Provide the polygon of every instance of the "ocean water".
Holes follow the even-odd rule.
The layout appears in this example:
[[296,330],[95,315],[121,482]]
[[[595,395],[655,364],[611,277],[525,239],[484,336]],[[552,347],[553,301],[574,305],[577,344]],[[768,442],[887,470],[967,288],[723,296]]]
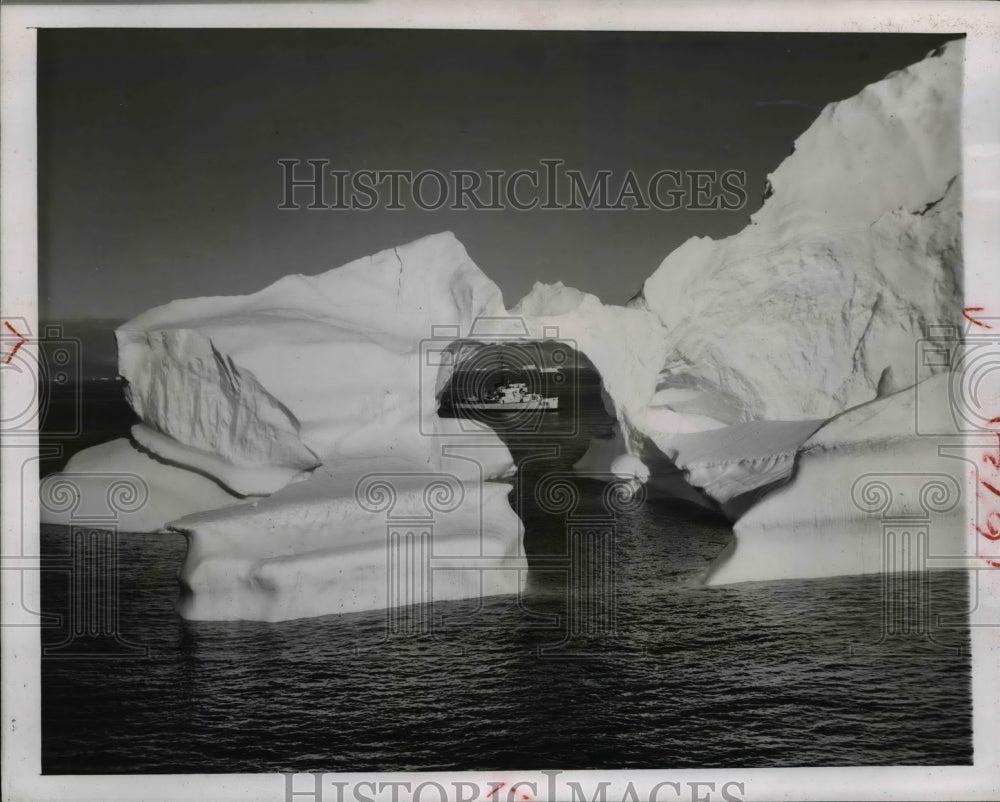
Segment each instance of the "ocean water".
[[[182,535],[74,535],[65,527],[43,527],[42,611],[62,617],[42,630],[42,754],[45,773],[85,773],[653,768],[969,764],[972,757],[967,577],[962,571],[931,574],[922,594],[905,595],[911,584],[877,576],[703,587],[698,577],[734,537],[723,520],[697,508],[663,499],[608,503],[602,482],[563,475],[593,436],[606,436],[609,423],[593,376],[583,374],[559,390],[563,412],[502,433],[521,466],[510,498],[524,521],[530,572],[526,594],[410,610],[404,627],[381,611],[277,623],[183,621],[175,612],[176,576],[187,546]],[[904,627],[886,616],[888,598],[929,605],[926,626]],[[558,478],[565,502],[556,510],[538,494],[539,483]],[[118,569],[104,573],[113,553]]]

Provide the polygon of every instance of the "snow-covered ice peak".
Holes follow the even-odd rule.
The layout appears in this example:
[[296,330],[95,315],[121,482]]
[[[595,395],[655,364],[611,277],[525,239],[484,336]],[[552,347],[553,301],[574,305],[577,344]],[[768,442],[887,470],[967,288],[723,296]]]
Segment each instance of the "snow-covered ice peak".
[[674,250],[645,282],[642,296],[631,305],[653,312],[665,326],[671,358],[689,360],[696,378],[712,384],[749,419],[802,420],[826,417],[914,383],[914,349],[929,327],[958,323],[961,304],[961,242],[960,121],[962,42],[955,40],[918,63],[869,86],[854,97],[829,105],[796,143],[795,150],[770,176],[773,193],[741,232],[720,241],[695,237]]

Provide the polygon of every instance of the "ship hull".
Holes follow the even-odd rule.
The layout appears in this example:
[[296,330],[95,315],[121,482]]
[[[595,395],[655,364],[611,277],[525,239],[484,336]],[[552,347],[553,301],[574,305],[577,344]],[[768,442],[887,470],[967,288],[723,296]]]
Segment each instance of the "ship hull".
[[457,410],[515,411],[524,410],[532,410],[549,411],[558,409],[558,398],[546,398],[546,399],[505,403],[495,402],[455,402],[452,407]]

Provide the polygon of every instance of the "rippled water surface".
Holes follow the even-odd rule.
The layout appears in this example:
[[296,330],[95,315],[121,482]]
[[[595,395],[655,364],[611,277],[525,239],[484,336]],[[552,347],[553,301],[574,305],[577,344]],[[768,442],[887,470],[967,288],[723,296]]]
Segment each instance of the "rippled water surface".
[[[443,604],[417,611],[403,631],[390,631],[383,611],[277,623],[186,623],[175,614],[176,574],[187,546],[180,535],[121,534],[118,538],[118,625],[124,644],[89,648],[86,639],[58,648],[74,615],[70,602],[92,599],[73,590],[66,571],[43,571],[43,607],[64,616],[63,625],[42,630],[43,643],[56,649],[43,660],[43,771],[53,773],[303,771],[576,768],[652,768],[971,763],[971,717],[966,576],[961,572],[933,574],[927,588],[933,631],[887,635],[883,623],[885,588],[879,576],[702,587],[697,577],[733,537],[721,520],[679,504],[656,499],[608,519],[597,480],[572,480],[580,501],[570,517],[550,514],[534,504],[533,485],[552,464],[534,463],[535,474],[522,469],[512,498],[525,522],[531,574],[526,596]],[[70,530],[48,526],[42,530],[43,553],[56,561],[71,554]]]
[[[919,637],[893,638],[879,645],[883,591],[878,577],[753,584],[717,589],[699,588],[689,580],[730,537],[724,530],[648,506],[618,523],[613,549],[618,573],[613,595],[614,632],[572,634],[571,620],[580,616],[557,591],[559,572],[523,600],[496,597],[484,606],[451,602],[425,612],[424,633],[389,638],[383,612],[276,623],[185,623],[174,613],[175,575],[186,545],[179,535],[123,535],[120,540],[121,631],[127,641],[147,647],[149,656],[112,659],[50,657],[43,661],[43,749],[45,772],[212,772],[231,771],[756,766],[961,763],[970,762],[969,660],[956,647],[968,644],[967,630],[938,631],[939,645]],[[965,606],[965,575],[935,574],[931,588],[936,612],[961,612]],[[45,609],[66,609],[66,579],[53,572],[45,582]],[[46,554],[69,547],[65,529],[43,532]],[[45,642],[61,641],[58,630],[47,630]]]

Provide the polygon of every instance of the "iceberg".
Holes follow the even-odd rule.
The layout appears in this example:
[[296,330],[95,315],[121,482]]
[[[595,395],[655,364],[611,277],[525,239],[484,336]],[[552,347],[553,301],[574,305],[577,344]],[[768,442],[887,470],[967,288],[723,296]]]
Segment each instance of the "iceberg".
[[630,305],[654,313],[664,326],[668,356],[658,379],[657,390],[644,415],[627,417],[633,448],[662,455],[737,522],[737,533],[749,531],[746,510],[762,521],[770,506],[756,503],[794,477],[800,452],[815,432],[842,412],[892,395],[949,366],[918,365],[917,346],[930,332],[959,330],[962,302],[960,99],[963,46],[960,40],[946,44],[922,61],[869,86],[852,98],[830,104],[795,143],[794,152],[769,177],[766,201],[742,231],[721,241],[694,237],[667,256]]
[[[791,479],[800,447],[832,416],[917,384],[916,345],[931,331],[957,327],[961,319],[961,159],[959,122],[963,44],[959,39],[944,46],[920,62],[871,85],[852,98],[830,104],[796,141],[793,153],[768,178],[768,198],[743,231],[721,241],[695,237],[668,255],[625,310],[563,285],[537,285],[510,313],[522,316],[529,331],[555,330],[588,356],[600,372],[607,399],[619,421],[621,439],[595,443],[580,466],[607,465],[620,458],[618,477],[648,477],[650,487],[723,509],[734,520],[770,490]],[[692,495],[677,482],[677,474],[700,493]]]
[[865,88],[856,96],[827,106],[807,131],[796,140],[793,153],[769,177],[769,196],[744,230],[721,241],[693,237],[669,255],[645,283],[633,307],[653,312],[663,324],[671,357],[670,375],[686,377],[717,405],[732,408],[742,420],[798,420],[827,418],[851,407],[914,384],[914,346],[931,327],[960,324],[961,264],[960,114],[963,42],[955,40],[917,63]]
[[[127,398],[144,425],[132,435],[149,449],[196,470],[207,470],[236,493],[263,496],[307,475],[318,466],[373,453],[408,453],[418,464],[427,460],[428,445],[410,434],[434,427],[436,369],[430,376],[421,362],[420,342],[430,337],[435,328],[467,333],[475,318],[504,310],[499,289],[476,267],[454,235],[445,232],[385,251],[316,276],[289,275],[253,295],[178,300],[140,315],[117,330],[120,375],[127,381]],[[415,425],[422,416],[432,419],[425,426]]]
[[[188,537],[180,609],[184,617],[272,620],[519,592],[526,568],[519,521],[507,500],[514,459],[495,432],[437,415],[439,399],[459,364],[486,342],[561,342],[588,357],[600,374],[604,404],[617,422],[609,437],[593,439],[576,470],[724,512],[735,525],[735,544],[708,572],[711,583],[913,569],[894,549],[903,540],[885,521],[919,517],[927,525],[906,535],[926,566],[946,566],[967,550],[969,530],[961,508],[961,461],[943,459],[934,440],[915,433],[916,398],[928,393],[940,427],[947,423],[948,364],[918,363],[916,346],[929,331],[957,330],[961,312],[961,197],[959,129],[962,47],[959,40],[824,110],[769,179],[768,197],[743,231],[720,241],[695,237],[667,256],[628,305],[616,306],[561,283],[538,284],[508,312],[500,292],[449,231],[392,248],[318,275],[290,275],[251,295],[178,300],[139,315],[117,330],[120,374],[139,420],[131,437],[81,452],[62,473],[46,479],[62,501],[43,510],[43,522],[70,521],[74,503],[61,482],[72,478],[91,495],[108,494],[116,470],[144,479],[147,500],[119,522],[122,528],[181,531]],[[897,476],[901,466],[928,481],[912,487]]]
[[[182,570],[182,615],[194,618],[245,618],[272,620],[518,591],[525,566],[519,521],[506,500],[510,486],[492,481],[514,474],[511,452],[491,430],[464,431],[459,421],[438,417],[435,390],[439,366],[427,364],[421,344],[429,338],[466,336],[476,318],[505,313],[499,289],[475,266],[453,234],[446,232],[390,249],[316,276],[287,276],[253,295],[179,300],[141,314],[116,331],[127,399],[140,418],[131,437],[82,452],[46,483],[62,498],[71,486],[100,499],[116,475],[136,476],[145,488],[135,510],[117,520],[119,529],[146,531],[170,529],[186,533],[191,543]],[[457,509],[435,508],[411,521],[419,530],[417,546],[429,549],[436,563],[396,566],[386,539],[387,526],[398,523],[364,507],[355,485],[367,474],[391,473],[389,488],[404,510],[434,499],[447,488],[463,501]],[[427,598],[394,597],[385,588],[393,570],[407,583],[429,583]],[[51,504],[42,509],[44,523],[69,523],[74,509]]]

